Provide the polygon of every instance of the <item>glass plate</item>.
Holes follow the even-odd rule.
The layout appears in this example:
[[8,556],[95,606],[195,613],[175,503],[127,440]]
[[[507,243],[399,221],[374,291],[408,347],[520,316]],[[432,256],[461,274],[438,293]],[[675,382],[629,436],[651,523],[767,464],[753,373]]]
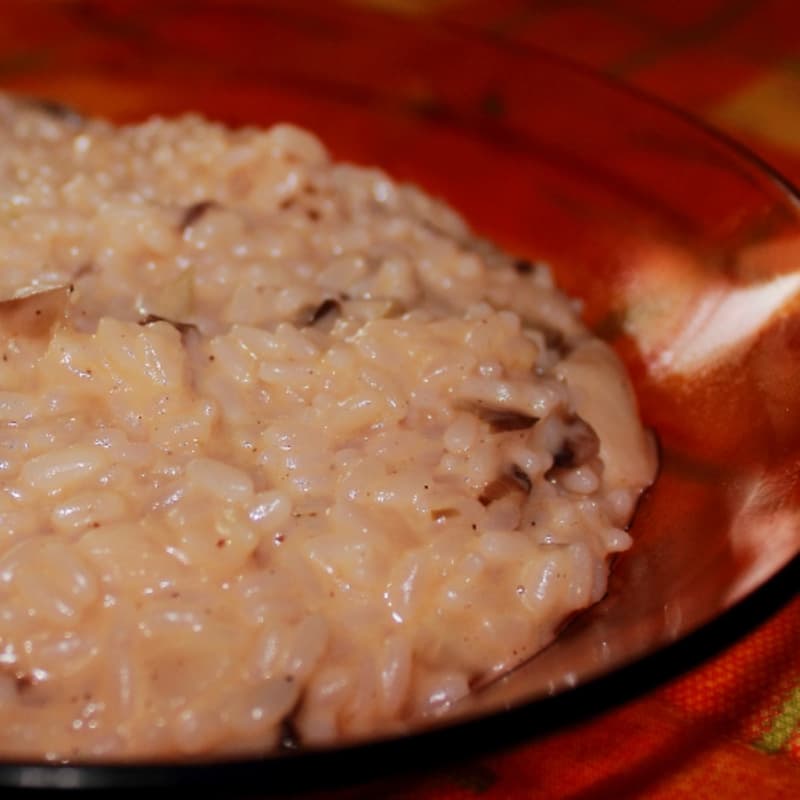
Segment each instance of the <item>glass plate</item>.
[[645,420],[657,434],[661,450],[660,476],[640,505],[632,530],[636,545],[614,564],[608,595],[600,604],[571,622],[552,646],[521,668],[459,705],[449,717],[409,736],[233,763],[63,765],[0,763],[0,785],[53,787],[239,783],[270,791],[359,781],[413,764],[420,767],[538,734],[620,702],[699,661],[760,621],[796,590],[800,544],[800,336],[799,295],[800,217],[797,194],[772,170],[739,146],[653,100],[544,53],[459,32],[305,2],[161,4],[132,0],[126,3],[34,4],[12,0],[3,16],[4,88],[53,99],[121,121],[192,109],[233,124],[291,121],[317,130],[337,157],[380,166],[398,178],[414,181],[457,206],[476,230],[521,256],[548,261],[565,290],[583,299],[585,319],[618,349],[633,376]]

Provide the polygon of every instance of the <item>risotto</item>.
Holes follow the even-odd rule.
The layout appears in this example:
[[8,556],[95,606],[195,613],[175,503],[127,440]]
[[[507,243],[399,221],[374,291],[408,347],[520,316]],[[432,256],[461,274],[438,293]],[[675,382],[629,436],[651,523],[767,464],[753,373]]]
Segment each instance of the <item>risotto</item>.
[[546,646],[566,617],[603,597],[610,556],[631,546],[627,528],[638,497],[654,477],[655,457],[622,366],[610,348],[592,336],[542,264],[510,257],[473,235],[457,213],[412,186],[399,185],[379,171],[331,161],[316,137],[294,126],[232,130],[192,115],[123,127],[81,117],[57,105],[0,97],[0,753],[5,757],[89,760],[256,754],[397,732],[446,712],[455,703]]

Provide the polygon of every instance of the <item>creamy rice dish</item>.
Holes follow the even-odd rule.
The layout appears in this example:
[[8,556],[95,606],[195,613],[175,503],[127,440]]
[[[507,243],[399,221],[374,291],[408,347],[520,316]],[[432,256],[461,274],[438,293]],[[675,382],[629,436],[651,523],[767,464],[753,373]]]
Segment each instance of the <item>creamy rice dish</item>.
[[59,106],[0,96],[0,752],[5,757],[87,760],[265,753],[399,731],[437,715],[544,647],[569,615],[601,599],[606,589],[609,557],[632,545],[626,530],[639,495],[653,479],[656,459],[621,362],[581,324],[575,305],[554,286],[546,266],[508,256],[475,235],[454,211],[412,186],[400,185],[378,170],[332,162],[315,136],[292,126],[231,130],[193,115],[124,127],[82,118]]

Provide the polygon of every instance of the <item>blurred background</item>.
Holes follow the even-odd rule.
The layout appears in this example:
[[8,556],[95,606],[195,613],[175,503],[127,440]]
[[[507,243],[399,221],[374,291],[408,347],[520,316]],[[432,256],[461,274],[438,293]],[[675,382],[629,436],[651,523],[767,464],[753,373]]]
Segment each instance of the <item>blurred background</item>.
[[[276,115],[319,123],[337,153],[354,154],[359,150],[359,128],[341,128],[326,111],[325,98],[356,84],[391,88],[390,96],[424,119],[448,114],[447,99],[422,79],[403,84],[395,65],[381,58],[383,36],[405,38],[409,60],[425,53],[426,32],[442,26],[516,50],[533,46],[566,57],[658,97],[744,143],[792,181],[800,185],[800,1],[791,0],[318,0],[0,0],[0,88],[45,95],[122,120],[138,119],[154,110],[167,113],[201,108],[233,123],[257,122]],[[793,601],[741,641],[692,672],[635,701],[559,734],[432,775],[410,775],[391,789],[393,796],[417,796],[430,799],[553,797],[743,798],[800,797],[800,601]],[[335,76],[320,74],[313,59],[344,31],[361,39]],[[476,119],[500,119],[510,113],[502,85],[488,83],[474,105]],[[296,53],[274,33],[289,26],[314,44]],[[295,64],[284,76],[287,92],[265,84],[283,59]],[[449,87],[457,96],[459,71],[468,74],[471,64],[453,64]],[[377,97],[352,90],[347,102],[368,105]],[[315,97],[313,108],[297,103],[301,94]],[[532,119],[536,108],[523,110]]]
[[796,181],[800,181],[800,4],[793,0],[356,0],[353,5],[380,11],[465,26],[490,35],[540,47],[565,56],[641,88],[701,118],[749,144]]
[[[73,67],[62,79],[76,97],[90,93],[91,86],[80,86],[80,63],[97,57],[97,39],[87,52],[86,37],[101,32],[108,51],[103,57],[111,70],[128,56],[145,54],[154,36],[170,38],[176,50],[206,41],[210,60],[233,55],[243,47],[256,48],[255,18],[280,14],[295,17],[363,13],[394,17],[421,25],[455,25],[493,38],[545,48],[642,88],[744,140],[796,181],[800,181],[800,5],[794,0],[323,0],[283,0],[176,0],[156,2],[137,0],[3,0],[0,30],[0,81],[36,85],[35,75],[56,61]],[[237,17],[239,22],[225,24],[226,37],[219,31],[218,16]],[[132,101],[117,99],[121,109]],[[230,36],[238,30],[245,42]]]

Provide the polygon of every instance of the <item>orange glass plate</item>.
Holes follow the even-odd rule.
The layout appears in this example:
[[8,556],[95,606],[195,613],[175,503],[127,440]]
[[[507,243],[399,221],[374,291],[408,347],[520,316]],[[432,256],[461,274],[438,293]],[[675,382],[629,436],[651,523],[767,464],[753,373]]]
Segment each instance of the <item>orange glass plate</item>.
[[521,256],[548,261],[564,289],[582,299],[586,321],[616,346],[633,375],[644,419],[656,431],[662,455],[658,481],[642,501],[632,531],[636,545],[616,561],[607,598],[571,623],[551,647],[523,667],[470,698],[437,725],[402,738],[236,763],[89,765],[0,764],[0,784],[50,786],[139,785],[241,779],[271,790],[346,780],[491,745],[509,736],[535,735],[668,676],[774,607],[762,587],[789,588],[797,581],[800,526],[800,207],[796,193],[772,171],[732,143],[645,97],[545,54],[463,33],[311,2],[159,4],[141,1],[36,4],[14,0],[6,4],[0,38],[0,86],[124,121],[191,110],[234,124],[267,124],[285,119],[316,130],[337,157],[380,166],[397,178],[414,181],[458,207],[476,230]]

